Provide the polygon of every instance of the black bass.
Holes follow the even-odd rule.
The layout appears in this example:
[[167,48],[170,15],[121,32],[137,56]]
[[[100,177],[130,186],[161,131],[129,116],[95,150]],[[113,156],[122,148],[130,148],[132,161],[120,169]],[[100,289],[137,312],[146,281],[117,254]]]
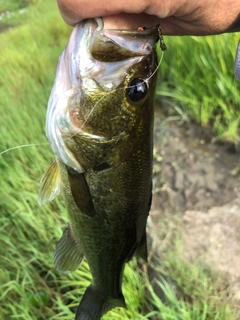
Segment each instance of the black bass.
[[56,246],[54,256],[55,268],[66,273],[76,270],[85,255],[92,275],[92,283],[87,289],[79,305],[75,320],[97,320],[109,310],[115,307],[126,307],[121,287],[124,266],[135,254],[147,260],[146,225],[151,203],[153,128],[153,105],[157,71],[157,61],[155,45],[159,37],[158,28],[144,29],[136,31],[122,30],[105,30],[101,19],[91,19],[78,24],[73,31],[68,44],[60,57],[55,81],[48,104],[46,130],[47,137],[55,155],[55,159],[43,177],[39,193],[39,203],[42,204],[53,199],[61,190],[65,200],[70,222]]

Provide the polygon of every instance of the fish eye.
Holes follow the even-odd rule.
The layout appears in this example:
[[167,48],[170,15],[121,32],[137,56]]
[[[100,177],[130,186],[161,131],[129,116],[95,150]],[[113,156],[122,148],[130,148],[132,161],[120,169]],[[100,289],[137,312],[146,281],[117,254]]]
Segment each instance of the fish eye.
[[135,79],[132,79],[127,90],[127,94],[130,100],[134,102],[137,102],[145,98],[146,95],[148,90],[148,87],[146,83],[143,79],[137,78],[133,78]]

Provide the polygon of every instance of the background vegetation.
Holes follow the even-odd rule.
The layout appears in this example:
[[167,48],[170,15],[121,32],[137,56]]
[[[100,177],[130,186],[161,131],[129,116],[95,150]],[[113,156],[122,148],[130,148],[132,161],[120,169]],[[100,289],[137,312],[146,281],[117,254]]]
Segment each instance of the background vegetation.
[[[52,154],[45,137],[45,119],[46,105],[54,78],[58,57],[67,42],[71,29],[65,25],[59,15],[55,2],[43,0],[33,5],[27,5],[33,1],[0,1],[0,14],[2,25],[16,25],[0,35],[0,152],[19,145],[36,144],[28,147],[15,149],[1,154],[0,161],[0,320],[13,319],[35,320],[52,319],[72,319],[80,298],[90,281],[87,264],[84,262],[79,270],[68,276],[58,273],[54,268],[52,258],[54,247],[67,221],[66,213],[60,197],[43,207],[38,207],[37,196],[40,179],[52,158]],[[239,138],[238,127],[239,121],[237,85],[233,77],[233,67],[234,53],[237,43],[237,36],[231,35],[210,38],[170,38],[166,39],[169,48],[160,69],[161,84],[157,94],[171,100],[177,112],[185,118],[192,118],[204,125],[212,125],[219,136],[237,144]],[[166,303],[161,302],[142,269],[138,268],[136,261],[132,261],[125,269],[124,288],[128,310],[115,309],[104,316],[104,320],[117,319],[152,319],[175,320],[236,319],[234,311],[227,303],[225,289],[208,270],[193,264],[186,264],[182,258],[181,245],[178,240],[176,228],[163,219],[160,228],[169,232],[159,234],[159,238],[168,239],[167,245],[162,249],[162,260],[149,262],[162,278],[156,279],[155,290],[159,285],[166,295]],[[171,279],[171,287],[164,279]]]
[[158,94],[169,100],[170,97],[177,112],[186,120],[191,119],[199,123],[203,126],[208,126],[212,127],[218,139],[227,142],[234,143],[238,148],[239,140],[240,115],[239,110],[240,105],[239,94],[240,83],[234,77],[234,63],[239,36],[238,33],[215,36],[201,37],[180,37],[166,38],[168,49],[165,54],[163,62],[161,66],[160,77],[163,83],[158,88]]

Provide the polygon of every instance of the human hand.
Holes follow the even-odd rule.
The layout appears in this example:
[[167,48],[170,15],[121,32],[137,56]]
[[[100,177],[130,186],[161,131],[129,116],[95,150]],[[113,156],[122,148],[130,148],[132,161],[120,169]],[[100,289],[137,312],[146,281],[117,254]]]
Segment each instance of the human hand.
[[104,17],[104,24],[105,28],[131,29],[135,29],[141,26],[151,27],[159,23],[161,24],[162,32],[165,35],[199,35],[216,34],[228,32],[240,31],[240,0],[145,0],[103,0],[57,0],[60,11],[64,19],[68,24],[73,25],[87,18]]

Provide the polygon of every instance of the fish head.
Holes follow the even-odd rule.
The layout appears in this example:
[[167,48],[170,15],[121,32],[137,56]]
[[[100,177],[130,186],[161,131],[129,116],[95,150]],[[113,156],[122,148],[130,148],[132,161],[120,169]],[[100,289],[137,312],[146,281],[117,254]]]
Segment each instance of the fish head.
[[[120,30],[103,30],[102,19],[89,19],[75,26],[68,44],[60,58],[55,82],[48,104],[46,131],[52,150],[63,163],[79,172],[83,172],[96,167],[91,158],[98,154],[100,158],[109,158],[107,162],[111,163],[118,162],[124,149],[129,148],[133,142],[133,138],[139,124],[144,118],[145,122],[152,117],[152,108],[157,72],[157,61],[155,49],[155,45],[158,38],[158,34],[156,28],[138,31]],[[113,153],[112,148],[121,145],[121,152]]]

